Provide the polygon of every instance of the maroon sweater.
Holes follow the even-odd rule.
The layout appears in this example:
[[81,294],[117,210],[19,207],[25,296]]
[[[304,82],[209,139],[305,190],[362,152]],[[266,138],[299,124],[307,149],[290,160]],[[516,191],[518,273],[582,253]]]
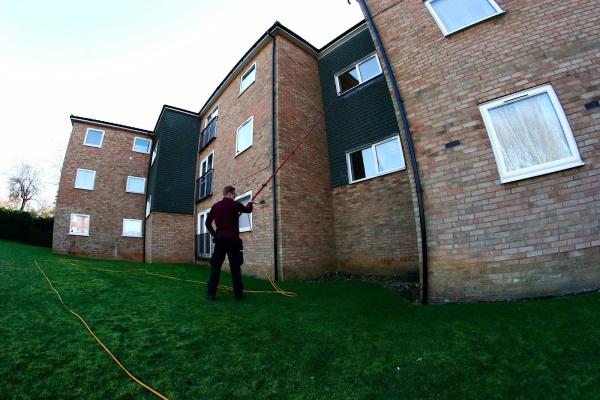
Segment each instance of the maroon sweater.
[[[239,213],[251,213],[253,208],[251,202],[246,206],[230,198],[225,198],[214,204],[207,216],[205,224],[207,229],[213,237],[239,238]],[[216,233],[212,225],[213,219],[215,221],[217,228]]]

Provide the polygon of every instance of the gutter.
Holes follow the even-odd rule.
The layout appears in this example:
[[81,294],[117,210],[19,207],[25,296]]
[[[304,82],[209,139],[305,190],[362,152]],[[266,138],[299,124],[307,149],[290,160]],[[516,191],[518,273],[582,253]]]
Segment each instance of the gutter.
[[279,266],[278,249],[277,200],[277,182],[275,174],[276,168],[276,158],[277,154],[276,147],[276,37],[271,33],[278,27],[274,26],[273,29],[268,32],[268,34],[272,39],[272,96],[271,100],[272,104],[272,161],[271,159],[273,177],[272,184],[273,210],[273,249],[274,271],[274,281],[278,282],[279,278],[278,273]]
[[421,304],[425,305],[428,301],[428,268],[427,243],[423,193],[421,182],[416,159],[416,155],[405,110],[398,86],[388,58],[380,37],[365,0],[357,0],[365,16],[373,36],[382,56],[393,89],[394,95],[399,111],[409,150],[414,175],[419,213],[422,249],[422,277]]

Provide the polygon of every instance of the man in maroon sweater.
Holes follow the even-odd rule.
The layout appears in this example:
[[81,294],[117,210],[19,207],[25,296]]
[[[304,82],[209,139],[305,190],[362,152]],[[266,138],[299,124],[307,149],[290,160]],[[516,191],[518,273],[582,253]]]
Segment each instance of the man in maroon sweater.
[[[212,300],[216,299],[216,293],[220,277],[220,272],[226,253],[228,257],[232,277],[235,299],[241,299],[244,297],[242,280],[240,267],[243,262],[243,248],[242,241],[239,236],[239,217],[240,213],[251,213],[253,208],[251,201],[246,206],[234,200],[236,196],[235,188],[231,186],[226,186],[223,191],[224,198],[213,205],[206,219],[205,226],[213,238],[215,244],[212,256],[210,260],[210,276],[208,284],[207,299]],[[213,219],[217,227],[216,233],[212,225]]]

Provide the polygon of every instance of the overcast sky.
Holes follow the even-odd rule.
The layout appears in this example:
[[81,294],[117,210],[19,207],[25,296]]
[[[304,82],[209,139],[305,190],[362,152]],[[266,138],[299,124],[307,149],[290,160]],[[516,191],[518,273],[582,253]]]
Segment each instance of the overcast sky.
[[357,2],[344,0],[222,0],[216,1],[194,0],[40,0],[34,1],[0,0],[0,201],[7,198],[7,177],[13,165],[24,160],[43,171],[44,199],[52,201],[56,193],[59,168],[71,130],[70,114],[88,117],[152,130],[164,103],[197,112],[224,77],[257,39],[277,20],[319,48],[364,18]]

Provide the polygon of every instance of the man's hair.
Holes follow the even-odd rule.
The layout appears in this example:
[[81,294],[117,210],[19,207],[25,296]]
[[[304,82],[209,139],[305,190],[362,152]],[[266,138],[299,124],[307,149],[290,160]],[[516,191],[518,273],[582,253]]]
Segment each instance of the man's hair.
[[223,195],[225,196],[230,193],[235,193],[235,188],[232,186],[225,186],[223,190]]

